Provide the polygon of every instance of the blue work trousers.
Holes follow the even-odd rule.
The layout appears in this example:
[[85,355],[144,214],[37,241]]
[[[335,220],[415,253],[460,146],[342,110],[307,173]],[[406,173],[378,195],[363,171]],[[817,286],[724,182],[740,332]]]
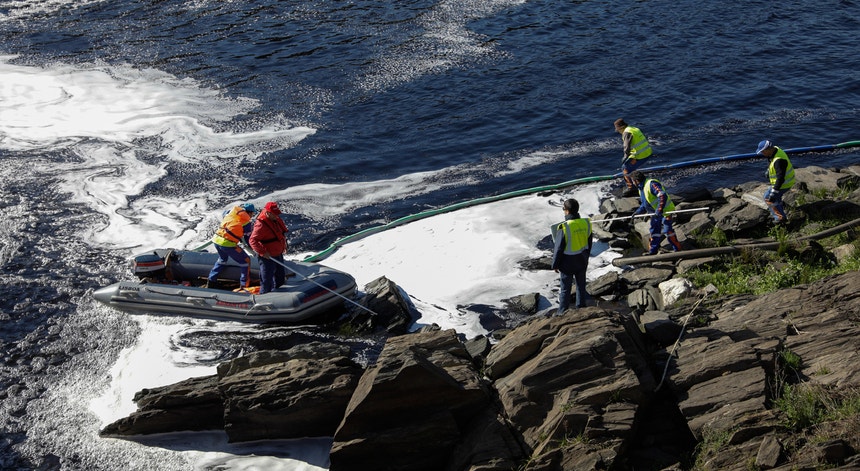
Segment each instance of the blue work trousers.
[[560,286],[558,315],[562,314],[569,308],[572,295],[571,293],[574,282],[576,283],[576,307],[586,307],[586,269],[587,265],[583,264],[582,268],[578,268],[572,273],[559,272],[560,278]]
[[775,190],[772,188],[768,188],[764,194],[764,198],[774,222],[778,224],[786,222],[786,214],[784,209],[782,197],[787,190]]
[[218,244],[214,244],[219,257],[208,276],[209,282],[216,282],[220,274],[225,267],[229,259],[234,260],[239,266],[240,270],[240,276],[239,283],[241,287],[247,287],[250,276],[250,258],[244,251],[237,247],[224,247]]
[[285,261],[283,255],[279,255],[268,258],[259,257],[261,285],[259,293],[262,294],[272,291],[284,284],[286,279],[286,270],[284,266]]
[[651,216],[650,225],[650,254],[656,254],[658,251],[664,236],[668,239],[672,247],[673,251],[680,251],[681,247],[673,228],[672,218],[669,216],[660,217],[655,214]]

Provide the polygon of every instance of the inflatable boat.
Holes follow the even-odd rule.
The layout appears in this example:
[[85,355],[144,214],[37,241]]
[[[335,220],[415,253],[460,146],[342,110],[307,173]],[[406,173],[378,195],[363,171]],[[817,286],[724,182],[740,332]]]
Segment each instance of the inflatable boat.
[[130,312],[158,313],[250,322],[301,322],[323,313],[343,308],[344,302],[355,294],[356,286],[354,278],[348,274],[319,264],[288,261],[284,264],[288,276],[285,283],[270,293],[257,294],[259,282],[259,265],[253,256],[251,262],[251,289],[240,290],[238,284],[240,267],[231,260],[218,281],[219,289],[207,287],[207,276],[218,257],[217,253],[167,249],[159,249],[133,257],[132,270],[139,280],[121,282],[96,290],[93,295],[96,300],[115,308]]

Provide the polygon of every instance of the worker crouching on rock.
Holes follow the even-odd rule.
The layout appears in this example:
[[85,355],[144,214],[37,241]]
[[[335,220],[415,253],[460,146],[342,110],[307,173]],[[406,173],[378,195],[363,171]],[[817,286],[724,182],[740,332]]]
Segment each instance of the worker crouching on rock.
[[633,214],[633,216],[647,212],[653,212],[650,223],[650,246],[648,254],[652,255],[657,253],[664,237],[668,239],[674,252],[682,250],[673,228],[672,215],[665,213],[674,211],[675,207],[663,185],[657,179],[648,179],[642,171],[633,171],[631,177],[640,192],[641,205]]

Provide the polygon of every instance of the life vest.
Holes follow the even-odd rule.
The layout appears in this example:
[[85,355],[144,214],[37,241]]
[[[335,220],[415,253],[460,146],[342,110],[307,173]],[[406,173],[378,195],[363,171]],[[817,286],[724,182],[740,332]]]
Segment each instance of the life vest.
[[652,149],[649,142],[639,128],[631,126],[627,126],[624,131],[631,134],[632,138],[631,140],[629,158],[640,160],[647,158],[652,154]]
[[216,232],[212,239],[213,243],[225,247],[236,247],[244,235],[244,226],[251,222],[251,216],[240,206],[236,206],[224,217],[219,228]]
[[[648,179],[644,185],[644,193],[646,200],[655,211],[658,209],[659,201],[659,196],[651,192],[651,183],[655,182],[662,187],[662,185],[657,179]],[[675,206],[664,187],[664,191],[666,194],[666,203],[663,209],[663,212],[670,212],[674,210]]]
[[791,188],[795,184],[794,169],[786,153],[780,148],[776,146],[776,152],[769,165],[768,173],[770,184],[774,185],[777,179],[777,175],[775,167],[775,162],[778,160],[785,160],[786,164],[786,169],[784,181],[779,190],[783,190]]
[[580,218],[567,220],[558,225],[558,230],[563,232],[566,240],[565,255],[573,255],[580,254],[588,248],[589,237],[592,232],[590,219]]

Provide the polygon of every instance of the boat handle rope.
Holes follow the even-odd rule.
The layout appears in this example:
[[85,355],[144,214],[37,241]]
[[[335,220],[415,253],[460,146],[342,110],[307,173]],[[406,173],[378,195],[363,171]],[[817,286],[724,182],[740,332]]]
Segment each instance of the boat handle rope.
[[[281,266],[290,272],[301,278],[302,280],[310,282],[319,287],[324,289],[350,303],[362,309],[375,316],[379,316],[379,314],[368,308],[319,283],[306,277],[305,276],[290,268],[285,264],[271,257],[270,260]],[[243,244],[239,246],[250,256],[255,253]],[[253,308],[253,307],[246,312],[246,316]]]

